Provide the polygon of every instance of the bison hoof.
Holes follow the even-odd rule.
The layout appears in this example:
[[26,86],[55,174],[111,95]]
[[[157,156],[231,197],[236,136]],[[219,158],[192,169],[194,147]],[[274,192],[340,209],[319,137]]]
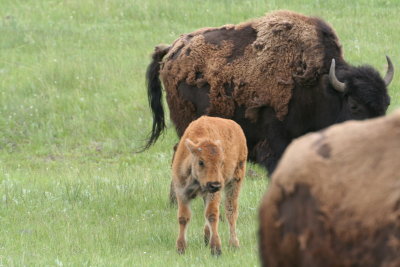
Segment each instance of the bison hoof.
[[235,239],[231,239],[229,242],[230,247],[237,248],[241,247],[240,246],[239,241],[236,237]]
[[211,254],[214,256],[220,256],[222,253],[221,248],[211,248]]
[[184,254],[185,252],[186,246],[186,242],[182,241],[180,241],[178,240],[176,245],[177,251],[180,254]]

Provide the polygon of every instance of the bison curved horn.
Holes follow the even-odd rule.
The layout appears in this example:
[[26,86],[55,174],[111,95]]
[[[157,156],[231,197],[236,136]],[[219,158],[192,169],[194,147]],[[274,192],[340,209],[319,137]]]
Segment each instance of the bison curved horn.
[[387,61],[388,65],[388,69],[386,74],[384,78],[385,85],[388,86],[391,82],[393,78],[394,74],[394,68],[392,63],[389,57],[390,56],[386,56]]
[[335,59],[332,59],[332,61],[329,73],[329,80],[331,84],[337,91],[341,92],[345,92],[346,87],[345,84],[345,83],[339,81],[336,76],[335,71]]

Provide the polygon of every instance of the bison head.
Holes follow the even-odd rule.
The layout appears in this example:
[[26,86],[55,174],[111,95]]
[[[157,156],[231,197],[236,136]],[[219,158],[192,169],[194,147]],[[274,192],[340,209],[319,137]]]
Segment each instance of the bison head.
[[393,65],[389,57],[387,57],[388,67],[387,73],[383,79],[376,70],[369,66],[353,67],[347,68],[339,66],[336,71],[335,66],[335,60],[333,59],[330,69],[329,76],[329,81],[332,88],[341,94],[342,104],[338,122],[351,119],[365,119],[384,115],[390,103],[390,98],[387,92],[387,88],[393,79],[394,71]]
[[193,178],[197,180],[200,183],[201,191],[206,192],[214,193],[220,190],[224,186],[224,182],[222,172],[224,156],[221,145],[219,140],[215,141],[206,140],[202,140],[195,144],[190,139],[186,139],[185,144],[187,148],[190,152],[192,156],[191,159],[191,170]]

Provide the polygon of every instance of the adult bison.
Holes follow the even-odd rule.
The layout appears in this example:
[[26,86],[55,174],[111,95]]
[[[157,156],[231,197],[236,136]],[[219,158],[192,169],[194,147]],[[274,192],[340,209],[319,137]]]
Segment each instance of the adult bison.
[[271,267],[300,266],[400,266],[400,109],[388,116],[362,122],[354,121],[332,126],[325,130],[307,135],[292,142],[285,152],[273,176],[270,184],[260,206],[259,248],[262,265]]
[[284,150],[293,139],[311,131],[315,131],[336,123],[351,119],[363,119],[384,115],[390,101],[387,91],[387,87],[393,78],[394,70],[390,60],[387,56],[388,68],[386,76],[382,79],[378,72],[369,66],[353,67],[344,60],[341,46],[333,29],[321,19],[307,16],[288,11],[277,11],[260,18],[235,25],[227,25],[217,28],[204,28],[188,34],[183,34],[171,46],[157,46],[153,55],[153,59],[147,70],[148,96],[153,115],[153,127],[146,148],[153,144],[165,128],[160,75],[165,89],[171,118],[180,137],[189,123],[202,115],[217,116],[232,119],[242,127],[246,136],[250,160],[257,162],[264,166],[272,173]]

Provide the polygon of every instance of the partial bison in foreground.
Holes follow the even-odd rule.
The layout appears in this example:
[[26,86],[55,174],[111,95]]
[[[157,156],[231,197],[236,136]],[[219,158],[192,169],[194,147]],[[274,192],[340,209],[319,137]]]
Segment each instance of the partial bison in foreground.
[[153,125],[150,138],[145,148],[151,146],[157,139],[165,128],[165,123],[160,76],[165,89],[171,119],[174,124],[178,135],[182,136],[189,123],[202,115],[216,116],[235,120],[242,128],[246,136],[249,150],[249,159],[264,165],[271,174],[283,152],[291,140],[311,131],[315,131],[336,123],[351,119],[364,119],[384,115],[390,101],[386,90],[393,77],[394,69],[388,57],[388,72],[383,79],[376,70],[369,66],[354,67],[348,64],[343,57],[342,48],[334,30],[325,22],[319,18],[309,17],[289,11],[277,11],[260,18],[235,25],[227,25],[216,28],[203,28],[188,34],[181,35],[171,46],[156,46],[152,61],[147,70],[148,96],[153,115]]
[[400,266],[400,109],[392,115],[363,122],[349,122],[331,127],[324,131],[307,135],[296,140],[288,147],[272,177],[272,181],[262,201],[260,212],[259,250],[263,266],[392,266]]
[[238,196],[245,173],[247,154],[246,140],[243,132],[239,125],[231,120],[203,116],[189,125],[179,143],[173,159],[172,169],[173,183],[175,189],[178,205],[179,235],[176,244],[178,253],[184,253],[187,247],[186,236],[187,227],[191,218],[190,201],[197,196],[202,196],[205,202],[205,214],[204,239],[207,246],[210,242],[211,253],[217,255],[221,254],[221,242],[218,232],[219,214],[219,207],[221,200],[221,191],[225,190],[225,211],[230,230],[229,244],[234,247],[239,247],[239,242],[236,233],[236,222],[238,215]]

